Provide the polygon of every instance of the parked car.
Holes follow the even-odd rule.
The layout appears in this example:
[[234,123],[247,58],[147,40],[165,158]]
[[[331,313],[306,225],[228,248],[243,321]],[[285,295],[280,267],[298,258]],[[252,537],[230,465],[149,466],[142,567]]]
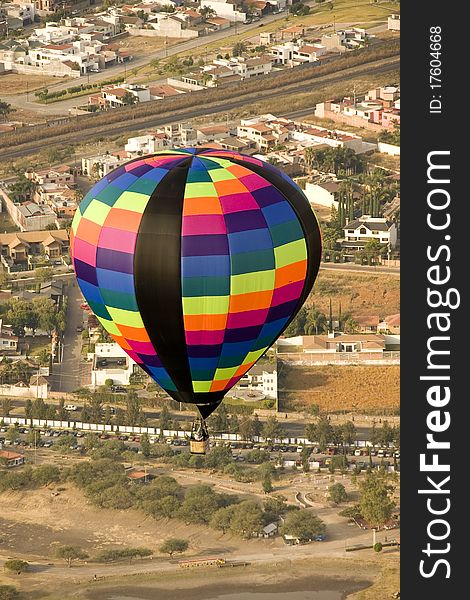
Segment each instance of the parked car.
[[68,404],[63,408],[68,411],[77,411],[78,409],[78,407],[76,405],[72,404]]

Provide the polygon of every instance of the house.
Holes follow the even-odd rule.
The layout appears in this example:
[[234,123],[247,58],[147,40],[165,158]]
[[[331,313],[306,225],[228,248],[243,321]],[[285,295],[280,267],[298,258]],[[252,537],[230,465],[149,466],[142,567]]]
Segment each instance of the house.
[[286,39],[288,40],[292,40],[304,37],[306,29],[303,25],[298,26],[294,25],[280,30],[282,40]]
[[387,23],[387,27],[389,31],[400,31],[400,15],[399,13],[395,13],[389,16],[388,15]]
[[16,352],[18,348],[18,337],[14,335],[11,325],[6,325],[3,323],[3,319],[0,318],[0,354],[8,353],[12,352]]
[[154,153],[168,146],[168,141],[164,132],[156,132],[150,134],[129,138],[125,146],[125,150],[130,158],[132,157],[150,154]]
[[40,186],[48,184],[59,184],[65,186],[75,186],[75,181],[74,176],[69,165],[61,165],[60,167],[27,171],[24,173],[25,177]]
[[376,333],[381,319],[377,316],[371,315],[362,315],[356,316],[355,314],[354,320],[357,324],[359,333]]
[[30,261],[30,257],[43,254],[51,259],[57,259],[68,252],[69,244],[68,234],[66,230],[48,230],[44,231],[15,232],[0,234],[0,243],[1,261],[4,267],[8,270],[13,269],[17,265],[22,265],[28,268]]
[[201,8],[207,7],[213,9],[218,17],[222,17],[232,22],[244,22],[247,17],[246,9],[243,8],[241,1],[233,0],[201,0],[200,4]]
[[211,28],[217,31],[226,29],[230,28],[230,20],[226,18],[220,17],[211,17],[206,20],[206,23],[211,26]]
[[82,158],[82,173],[90,177],[92,176],[101,179],[115,169],[125,164],[130,159],[126,151],[124,154],[115,153],[98,155],[86,158]]
[[14,203],[4,190],[0,188],[0,202],[2,199],[6,210],[17,227],[23,232],[28,232],[46,229],[49,226],[56,224],[57,217],[53,210],[48,205],[40,205],[30,200],[22,203]]
[[46,377],[36,374],[32,375],[29,381],[29,387],[31,391],[34,398],[39,398],[48,399],[48,393],[50,389],[50,385]]
[[338,181],[331,180],[318,183],[312,182],[306,182],[304,192],[310,203],[324,206],[329,208],[334,207],[338,210],[339,202],[337,199],[340,187],[340,185]]
[[264,527],[259,535],[259,537],[268,538],[274,537],[276,534],[278,530],[278,526],[276,523],[272,522],[273,523],[270,523]]
[[387,315],[378,325],[377,330],[378,332],[392,334],[396,335],[400,335],[400,314]]
[[384,218],[372,217],[369,215],[362,215],[362,216],[346,224],[343,228],[344,238],[339,240],[343,248],[351,250],[362,250],[368,241],[375,240],[382,244],[393,248],[397,244],[397,229],[395,223]]
[[15,452],[0,449],[0,465],[4,464],[7,468],[11,468],[17,466],[19,466],[25,463],[25,457],[22,455]]
[[106,380],[111,379],[115,385],[129,385],[131,379],[131,375],[140,369],[135,361],[116,343],[96,343],[94,353],[88,353],[88,359],[92,361],[91,380],[91,385],[93,389],[100,386],[105,385]]
[[275,45],[270,48],[270,52],[274,63],[293,67],[305,63],[312,63],[318,61],[321,56],[326,53],[326,47],[317,43],[308,44],[303,42],[301,39],[297,41],[288,41],[283,44]]
[[326,357],[338,353],[359,353],[376,354],[379,358],[385,350],[386,344],[384,335],[372,334],[354,334],[332,333],[327,334],[300,336],[279,339],[276,344],[278,354],[298,353],[313,354]]
[[277,370],[267,363],[258,363],[251,368],[238,382],[238,388],[253,391],[258,391],[262,393],[267,397],[272,398],[277,398]]

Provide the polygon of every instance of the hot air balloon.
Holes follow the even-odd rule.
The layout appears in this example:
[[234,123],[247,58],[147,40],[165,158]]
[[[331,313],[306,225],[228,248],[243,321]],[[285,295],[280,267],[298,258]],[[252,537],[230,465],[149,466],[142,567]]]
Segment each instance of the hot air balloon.
[[321,242],[318,223],[303,193],[295,183],[277,168],[256,158],[230,151],[198,148],[163,151],[131,161],[102,178],[81,201],[72,223],[71,254],[78,283],[89,306],[108,333],[171,397],[180,402],[196,404],[202,417],[193,427],[193,439],[207,445],[206,418],[217,408],[224,396],[270,347],[298,312],[312,288],[320,264]]

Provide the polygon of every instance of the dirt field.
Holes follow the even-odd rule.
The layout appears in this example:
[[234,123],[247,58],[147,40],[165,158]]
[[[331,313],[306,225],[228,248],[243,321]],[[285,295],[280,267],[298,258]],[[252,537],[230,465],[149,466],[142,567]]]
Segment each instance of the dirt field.
[[37,75],[28,75],[9,73],[0,76],[0,87],[2,96],[12,95],[28,91],[31,92],[40,88],[50,85],[59,81],[66,81],[68,78],[60,79],[56,77]]
[[321,410],[327,412],[343,411],[362,412],[393,411],[399,407],[400,395],[399,381],[400,371],[399,366],[345,366],[326,365],[312,367],[286,366],[282,376],[281,389],[298,390],[294,392],[282,392],[282,406],[291,409],[301,410],[312,404],[318,404]]
[[340,302],[343,316],[350,312],[352,316],[365,315],[377,315],[381,317],[400,312],[400,279],[398,275],[372,274],[357,272],[351,273],[320,270],[319,274],[309,299],[317,307],[326,314],[328,314],[330,297],[332,302],[333,316],[337,318]]
[[[135,56],[140,56],[164,48],[165,44],[165,37],[152,37],[132,36],[128,36],[118,43],[121,48],[130,50]],[[167,38],[167,45],[172,46],[182,41],[177,38]],[[130,63],[130,69],[132,69],[132,63]]]

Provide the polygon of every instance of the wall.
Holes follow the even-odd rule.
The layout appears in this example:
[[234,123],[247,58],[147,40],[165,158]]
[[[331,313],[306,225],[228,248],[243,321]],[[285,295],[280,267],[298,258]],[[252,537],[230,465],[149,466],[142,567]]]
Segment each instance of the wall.
[[12,73],[32,75],[41,75],[45,74],[58,77],[68,77],[78,78],[81,76],[80,71],[73,70],[64,65],[59,61],[55,61],[53,64],[45,65],[41,67],[37,67],[15,63],[11,63],[5,68],[10,68]]
[[312,353],[277,353],[279,359],[290,364],[306,365],[345,364],[370,364],[374,365],[381,364],[400,364],[400,352],[369,352],[365,351],[358,353],[349,353],[345,352],[327,353],[318,352]]
[[382,142],[378,142],[378,148],[379,152],[389,154],[387,155],[396,156],[400,156],[400,147],[398,146]]

